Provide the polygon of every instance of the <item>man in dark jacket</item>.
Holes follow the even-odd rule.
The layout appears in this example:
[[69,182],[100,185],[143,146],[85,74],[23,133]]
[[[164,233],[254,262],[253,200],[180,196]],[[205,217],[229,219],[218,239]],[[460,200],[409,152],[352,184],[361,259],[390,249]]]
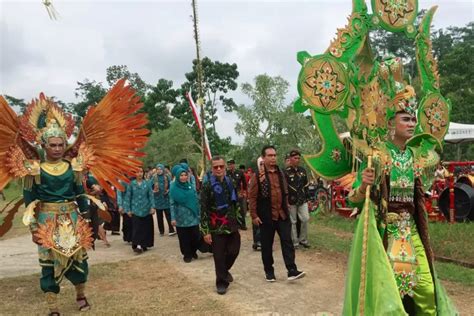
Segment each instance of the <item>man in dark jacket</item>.
[[[301,155],[298,150],[294,149],[289,154],[289,163],[285,170],[286,179],[288,184],[289,213],[292,226],[292,238],[294,247],[297,248],[301,245],[306,248],[309,248],[307,227],[309,219],[308,202],[308,180],[306,171],[303,167],[299,166]],[[297,220],[300,219],[300,229],[298,234],[297,227]]]
[[261,250],[263,263],[267,282],[276,282],[273,265],[273,252],[272,248],[275,234],[276,231],[279,234],[284,261],[288,272],[288,280],[295,280],[305,276],[305,272],[298,271],[295,262],[295,251],[291,237],[291,224],[289,216],[287,196],[288,192],[284,173],[279,169],[276,163],[276,149],[272,146],[265,146],[262,150],[262,155],[264,162],[264,173],[255,176],[251,183],[249,194],[249,201],[250,211],[253,223],[260,226],[261,236]]
[[228,287],[233,278],[229,271],[233,265],[239,253],[241,240],[240,237],[238,220],[239,214],[236,205],[238,199],[231,178],[225,175],[225,163],[222,157],[217,156],[212,158],[212,173],[203,185],[201,192],[201,229],[204,234],[204,240],[207,244],[212,245],[212,249],[215,263],[217,293],[222,295],[226,293]]

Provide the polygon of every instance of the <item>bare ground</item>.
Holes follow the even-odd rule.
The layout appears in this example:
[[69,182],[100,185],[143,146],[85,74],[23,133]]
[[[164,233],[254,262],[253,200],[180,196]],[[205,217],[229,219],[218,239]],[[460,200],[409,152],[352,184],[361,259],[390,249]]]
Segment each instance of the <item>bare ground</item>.
[[[129,246],[116,236],[109,237],[113,247],[106,248],[99,240],[96,251],[90,251],[91,271],[88,292],[93,309],[89,314],[248,314],[341,315],[344,290],[344,273],[346,266],[346,256],[337,254],[298,250],[296,260],[299,269],[307,272],[307,277],[293,282],[287,281],[280,246],[276,242],[274,253],[277,283],[269,283],[265,282],[260,253],[251,249],[251,231],[242,232],[242,245],[240,254],[231,272],[235,279],[226,295],[220,296],[215,293],[215,279],[213,259],[209,254],[203,254],[196,260],[191,263],[184,263],[180,255],[177,237],[155,237],[155,248],[142,255],[134,255]],[[0,307],[0,314],[38,314],[46,311],[38,284],[38,275],[30,275],[39,272],[35,247],[27,235],[0,241],[0,284],[0,306],[6,303],[6,308]],[[449,294],[456,304],[462,315],[473,315],[474,289],[454,283],[444,282]],[[66,280],[62,285],[61,306],[63,312],[70,314],[75,312],[72,288]],[[12,278],[21,275],[25,276]]]

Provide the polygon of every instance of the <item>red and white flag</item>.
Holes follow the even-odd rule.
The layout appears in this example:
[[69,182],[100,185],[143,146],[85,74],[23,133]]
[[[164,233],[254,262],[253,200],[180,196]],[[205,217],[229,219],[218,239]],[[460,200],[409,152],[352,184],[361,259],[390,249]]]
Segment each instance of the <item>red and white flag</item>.
[[[200,112],[198,108],[196,106],[193,99],[190,91],[186,93],[186,98],[187,98],[191,108],[193,116],[201,134],[202,136],[202,126],[200,118]],[[212,156],[207,136],[207,132],[205,135],[205,152],[208,159],[209,160],[211,160]]]

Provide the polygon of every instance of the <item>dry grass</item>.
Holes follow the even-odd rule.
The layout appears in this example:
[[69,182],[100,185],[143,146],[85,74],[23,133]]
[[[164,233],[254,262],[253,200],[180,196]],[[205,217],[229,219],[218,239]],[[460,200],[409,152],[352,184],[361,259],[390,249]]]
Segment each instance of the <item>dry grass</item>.
[[[222,314],[231,313],[226,307],[198,284],[189,279],[172,266],[154,255],[138,259],[113,263],[95,265],[90,268],[89,280],[86,294],[93,308],[87,315],[114,315],[173,314],[177,315],[190,314]],[[47,310],[39,284],[39,274],[35,275],[2,279],[0,290],[0,297],[2,297],[2,310],[0,314],[10,315],[15,314],[28,315],[45,314]],[[66,279],[62,284],[59,299],[60,309],[62,313],[68,314],[77,313],[75,302],[74,289]]]

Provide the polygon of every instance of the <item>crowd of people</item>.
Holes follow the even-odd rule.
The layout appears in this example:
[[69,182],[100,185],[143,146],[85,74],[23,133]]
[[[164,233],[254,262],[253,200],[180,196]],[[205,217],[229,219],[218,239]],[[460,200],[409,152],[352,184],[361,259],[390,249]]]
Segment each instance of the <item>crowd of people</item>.
[[288,273],[288,280],[297,280],[306,274],[298,270],[295,261],[295,249],[301,246],[306,248],[310,247],[307,234],[308,212],[308,178],[305,169],[299,165],[301,154],[296,148],[287,154],[284,168],[278,167],[275,147],[266,145],[257,161],[257,173],[241,164],[238,169],[234,159],[226,160],[221,156],[213,156],[210,168],[200,180],[185,158],[172,167],[161,163],[147,169],[142,169],[127,183],[123,183],[124,191],[116,190],[116,199],[112,199],[102,190],[93,176],[89,175],[84,179],[87,192],[106,204],[110,217],[104,220],[98,207],[92,203],[90,207],[91,219],[95,239],[102,240],[106,246],[110,246],[106,232],[118,236],[121,227],[123,241],[129,243],[136,255],[147,251],[154,246],[154,218],[155,213],[159,236],[165,236],[165,226],[170,237],[177,235],[183,262],[189,263],[198,258],[198,253],[213,253],[216,276],[216,289],[218,294],[225,294],[229,285],[234,280],[230,271],[239,253],[241,245],[240,230],[247,230],[247,213],[250,213],[253,233],[253,249],[261,252],[265,276],[268,282],[276,282],[273,265],[273,247],[275,232],[279,235],[284,260]]

